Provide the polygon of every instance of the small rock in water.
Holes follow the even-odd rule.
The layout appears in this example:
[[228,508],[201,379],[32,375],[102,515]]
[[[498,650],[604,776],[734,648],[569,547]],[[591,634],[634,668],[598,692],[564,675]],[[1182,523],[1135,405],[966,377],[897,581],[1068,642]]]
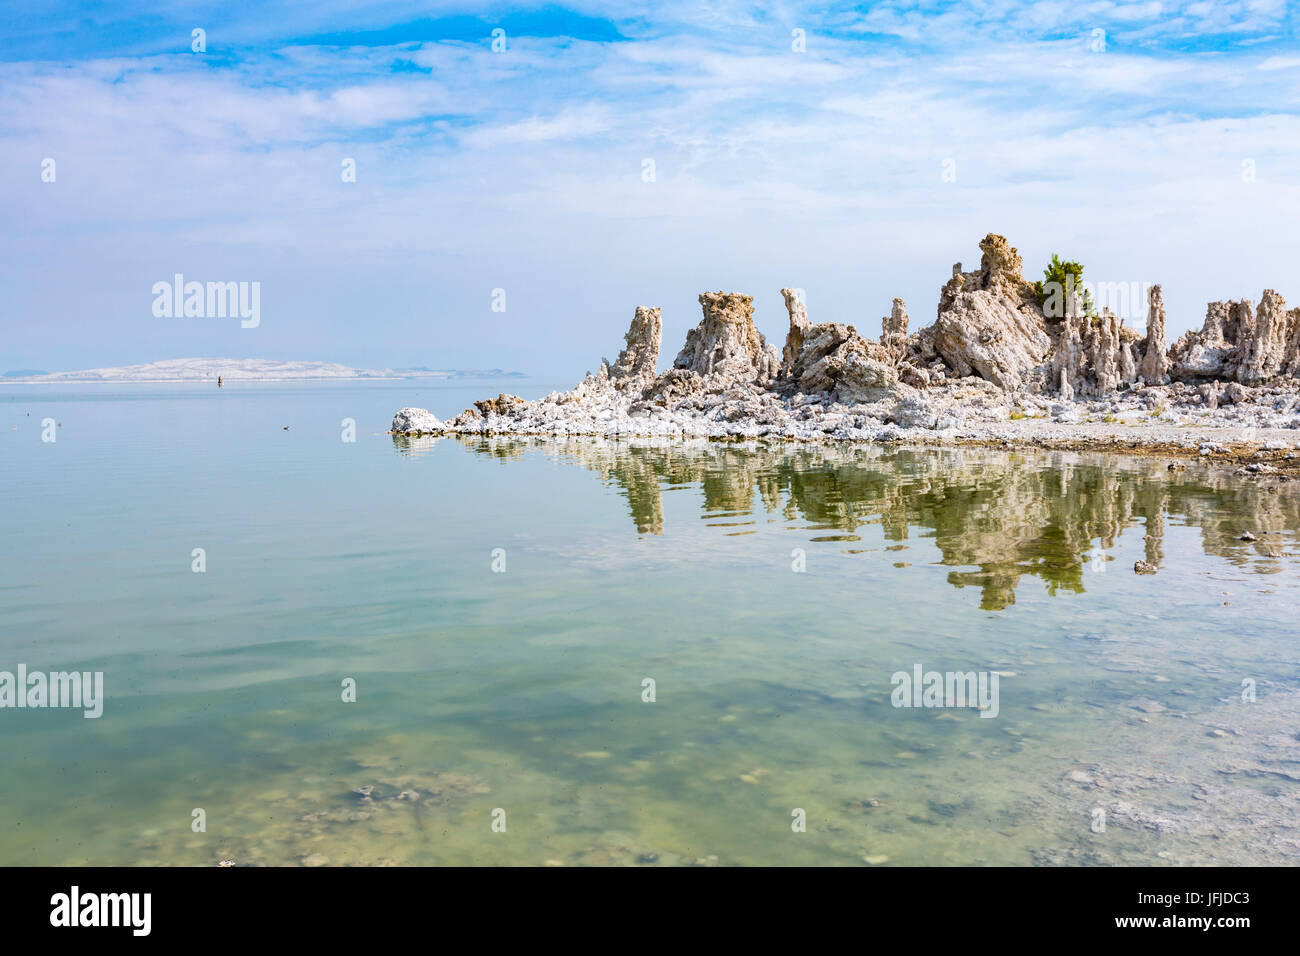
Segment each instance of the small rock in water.
[[1165,706],[1153,700],[1144,700],[1135,702],[1132,706],[1136,709],[1147,714],[1161,713],[1167,710]]
[[864,855],[863,858],[864,862],[873,865],[878,865],[886,863],[889,861],[890,857],[886,855]]
[[405,434],[412,434],[433,433],[441,430],[443,426],[442,422],[435,416],[426,410],[412,407],[405,407],[396,414],[392,427],[393,431]]
[[1086,770],[1077,769],[1070,771],[1067,775],[1067,779],[1093,789],[1105,789],[1108,785],[1106,780]]
[[1240,535],[1239,540],[1249,542],[1257,540],[1256,536],[1250,532],[1246,531]]
[[321,854],[317,853],[306,856],[302,860],[302,865],[309,867],[318,867],[328,865],[329,859]]
[[1153,565],[1143,560],[1138,560],[1134,566],[1134,572],[1140,574],[1154,574],[1157,572],[1157,568]]

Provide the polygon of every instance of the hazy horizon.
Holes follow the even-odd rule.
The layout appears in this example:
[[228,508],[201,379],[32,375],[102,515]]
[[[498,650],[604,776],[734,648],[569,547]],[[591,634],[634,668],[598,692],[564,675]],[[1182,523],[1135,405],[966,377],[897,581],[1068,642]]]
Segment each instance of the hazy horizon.
[[[266,359],[260,357],[236,358],[225,356],[180,356],[148,363],[134,363],[122,366],[104,366],[76,369],[0,369],[0,376],[14,382],[22,382],[31,378],[81,375],[96,372],[114,372],[141,371],[150,369],[180,373],[191,373],[190,380],[194,378],[197,364],[231,363],[226,375],[233,371],[247,376],[259,370],[249,367],[259,365],[284,366],[266,371],[282,374],[302,372],[297,366],[307,366],[324,373],[326,378],[343,378],[342,371],[362,373],[362,377],[373,377],[363,373],[392,372],[395,377],[404,372],[416,377],[427,375],[514,377],[525,374],[509,369],[441,369],[424,366],[409,366],[368,368],[328,362]],[[89,382],[124,382],[134,380],[129,378],[85,379]],[[222,366],[202,369],[206,377],[222,373]],[[59,379],[70,383],[83,380]]]
[[[1291,149],[1300,134],[1300,66],[1293,13],[1283,2],[1018,4],[880,3],[832,13],[807,5],[594,4],[424,5],[418,17],[403,3],[272,5],[239,12],[197,2],[158,13],[142,4],[80,5],[11,15],[0,24],[0,212],[5,219],[0,369],[82,370],[197,356],[331,362],[357,367],[497,368],[571,380],[617,354],[636,305],[663,307],[663,366],[699,319],[698,292],[721,289],[754,295],[758,328],[779,344],[788,325],[779,288],[803,288],[812,321],[844,321],[875,337],[895,295],[905,299],[914,330],[933,321],[940,288],[957,260],[973,268],[986,232],[1006,234],[1036,279],[1053,252],[1082,262],[1091,281],[1163,285],[1171,338],[1201,323],[1208,300],[1258,298],[1266,287],[1300,302],[1287,223],[1300,208],[1300,174]],[[154,285],[179,273],[194,281],[260,283],[260,322],[251,329],[230,318],[159,318],[151,309]]]

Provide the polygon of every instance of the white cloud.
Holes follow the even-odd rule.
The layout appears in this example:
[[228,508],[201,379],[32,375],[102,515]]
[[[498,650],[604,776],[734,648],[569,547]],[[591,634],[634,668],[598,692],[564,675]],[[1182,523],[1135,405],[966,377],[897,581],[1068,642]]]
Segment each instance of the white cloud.
[[1266,59],[1259,63],[1258,68],[1265,71],[1274,70],[1293,69],[1300,66],[1300,57],[1273,56]]
[[[937,42],[941,51],[846,38],[803,9],[756,18],[738,6],[681,15],[691,31],[621,43],[514,37],[509,55],[454,42],[362,48],[287,47],[219,67],[187,55],[47,64],[0,63],[0,176],[15,187],[0,193],[0,215],[17,226],[3,240],[0,276],[36,301],[61,301],[40,283],[56,281],[40,256],[58,255],[58,275],[110,281],[105,263],[129,254],[162,276],[172,260],[221,262],[234,275],[309,273],[331,289],[347,261],[367,263],[349,272],[397,339],[432,322],[444,342],[490,287],[507,284],[537,291],[492,334],[543,356],[583,340],[616,343],[627,317],[582,304],[676,296],[686,308],[664,312],[670,329],[691,315],[691,284],[744,284],[762,296],[788,283],[808,287],[813,305],[871,329],[895,294],[923,321],[953,258],[969,258],[984,231],[1000,231],[1020,245],[1033,269],[1053,251],[1076,256],[1111,280],[1163,281],[1174,331],[1199,322],[1206,300],[1277,286],[1296,300],[1288,231],[1300,206],[1300,173],[1292,159],[1300,130],[1292,56],[1235,53],[1152,55],[1119,48],[1089,53],[1086,35],[1039,41],[952,32],[1033,21],[1041,31],[1095,19],[1165,28],[1172,19],[1271,25],[1279,15],[1275,3],[1235,4],[1225,13],[1190,5],[1088,3],[962,8],[931,18],[901,4],[878,5],[852,27]],[[408,319],[411,282],[436,276],[443,313]],[[340,288],[292,316],[300,331],[329,321],[317,311],[354,292]],[[42,190],[35,176],[44,155],[59,159],[58,187]],[[788,24],[808,22],[808,53],[790,51]],[[340,183],[341,158],[356,159],[358,183]],[[338,355],[353,364],[393,364],[397,357]],[[644,158],[655,159],[656,182],[640,179]],[[956,183],[939,178],[944,159],[956,162]],[[1242,180],[1244,159],[1255,162],[1256,182]]]
[[548,117],[532,116],[525,119],[499,126],[486,125],[466,132],[460,141],[471,149],[488,150],[501,146],[517,144],[538,144],[550,141],[586,138],[610,129],[612,122],[606,109],[591,106],[565,110]]

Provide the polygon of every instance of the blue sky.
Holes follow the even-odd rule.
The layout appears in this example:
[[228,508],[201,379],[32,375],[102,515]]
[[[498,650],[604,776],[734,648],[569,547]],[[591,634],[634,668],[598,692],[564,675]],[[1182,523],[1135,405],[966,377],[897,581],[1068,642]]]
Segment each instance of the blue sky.
[[[779,342],[787,325],[779,288],[804,288],[812,320],[850,322],[874,336],[895,295],[906,299],[914,328],[932,321],[940,287],[955,261],[973,264],[986,231],[1007,234],[1036,274],[1054,251],[1081,261],[1097,281],[1163,284],[1172,332],[1200,324],[1207,300],[1258,296],[1267,286],[1300,304],[1294,223],[1300,210],[1300,60],[1295,10],[1272,0],[1005,3],[733,4],[728,3],[416,4],[363,1],[314,3],[24,4],[0,13],[0,266],[0,368],[73,369],[198,355],[334,361],[363,366],[507,367],[559,378],[576,376],[617,351],[636,304],[663,307],[666,361],[699,317],[698,292],[720,288],[754,294],[760,329]],[[256,329],[228,320],[155,318],[150,288],[178,272],[195,281],[260,281],[262,320]],[[206,30],[206,53],[191,52],[192,29]],[[356,161],[356,183],[341,181],[342,160]],[[491,32],[505,30],[506,52],[491,51]],[[492,311],[493,289],[505,289],[506,311]],[[42,161],[53,158],[56,181],[42,182]]]

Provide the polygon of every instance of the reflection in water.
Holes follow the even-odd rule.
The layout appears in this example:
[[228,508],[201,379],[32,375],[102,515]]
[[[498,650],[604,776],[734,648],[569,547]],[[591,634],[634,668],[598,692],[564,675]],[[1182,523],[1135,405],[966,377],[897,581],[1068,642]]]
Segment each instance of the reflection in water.
[[[766,512],[808,522],[818,541],[853,541],[862,527],[879,524],[886,540],[904,543],[913,533],[932,538],[951,571],[947,580],[956,587],[979,586],[983,610],[998,610],[1015,603],[1015,590],[1026,573],[1042,579],[1050,593],[1084,591],[1085,564],[1103,562],[1123,531],[1139,526],[1144,533],[1145,560],[1159,569],[1164,557],[1162,545],[1167,520],[1200,528],[1204,551],[1236,562],[1255,561],[1258,572],[1275,572],[1300,523],[1300,499],[1267,484],[1208,469],[1169,470],[1165,462],[1097,453],[1006,451],[982,448],[912,448],[888,446],[819,446],[693,441],[616,441],[588,438],[554,439],[494,436],[457,439],[476,453],[509,462],[532,452],[580,463],[623,491],[639,534],[662,534],[664,523],[663,488],[698,484],[706,518],[741,518],[755,513],[755,494]],[[424,454],[440,440],[394,436],[394,443],[404,454]],[[1239,540],[1247,529],[1258,537],[1253,543]],[[736,521],[718,522],[730,530]]]
[[[1282,553],[1300,524],[1290,484],[1132,458],[991,450],[509,438],[417,440],[340,456],[336,438],[286,448],[279,430],[203,463],[203,482],[187,454],[114,458],[106,496],[83,473],[52,499],[35,479],[17,485],[34,514],[54,509],[67,520],[5,536],[10,660],[106,672],[105,720],[54,710],[9,713],[0,761],[0,863],[216,865],[490,864],[763,865],[1293,865],[1300,838],[1295,562]],[[966,708],[894,707],[892,674],[915,669],[999,674],[997,718]],[[134,493],[160,474],[186,493],[154,509]],[[187,572],[191,542],[224,556],[207,576]],[[358,679],[358,703],[340,702],[344,675]],[[489,571],[490,551],[509,551],[509,573]],[[509,834],[489,829],[495,808],[508,810]],[[208,832],[189,830],[196,804],[208,812]],[[794,807],[807,810],[807,832],[790,831]],[[1160,567],[1155,577],[1131,573],[1137,558]],[[193,533],[176,534],[188,512],[203,516]],[[657,701],[643,699],[644,679],[656,681]]]
[[[233,433],[229,393],[186,409],[200,424],[179,447],[170,431],[141,439],[140,405],[109,395],[88,433],[53,459],[22,442],[0,545],[6,665],[105,672],[105,719],[53,708],[6,711],[0,765],[0,864],[119,865],[544,865],[1294,865],[1300,842],[1300,664],[1294,619],[1300,584],[1291,539],[1299,525],[1291,485],[1130,458],[994,450],[527,439],[429,439],[340,446],[332,423],[357,411],[350,393],[330,412],[295,397],[268,411],[276,389],[254,395]],[[915,668],[1000,674],[997,719],[963,708],[893,707],[891,675]],[[212,556],[207,575],[189,573],[193,545]],[[490,830],[495,808],[508,810],[508,833]],[[509,552],[508,573],[490,570],[495,548]],[[309,420],[323,428],[267,429],[264,424]],[[357,680],[357,703],[342,702],[343,677]],[[807,810],[807,832],[791,832],[794,807]],[[195,806],[206,809],[207,832],[190,830]],[[1156,576],[1133,575],[1136,558],[1160,566]]]

